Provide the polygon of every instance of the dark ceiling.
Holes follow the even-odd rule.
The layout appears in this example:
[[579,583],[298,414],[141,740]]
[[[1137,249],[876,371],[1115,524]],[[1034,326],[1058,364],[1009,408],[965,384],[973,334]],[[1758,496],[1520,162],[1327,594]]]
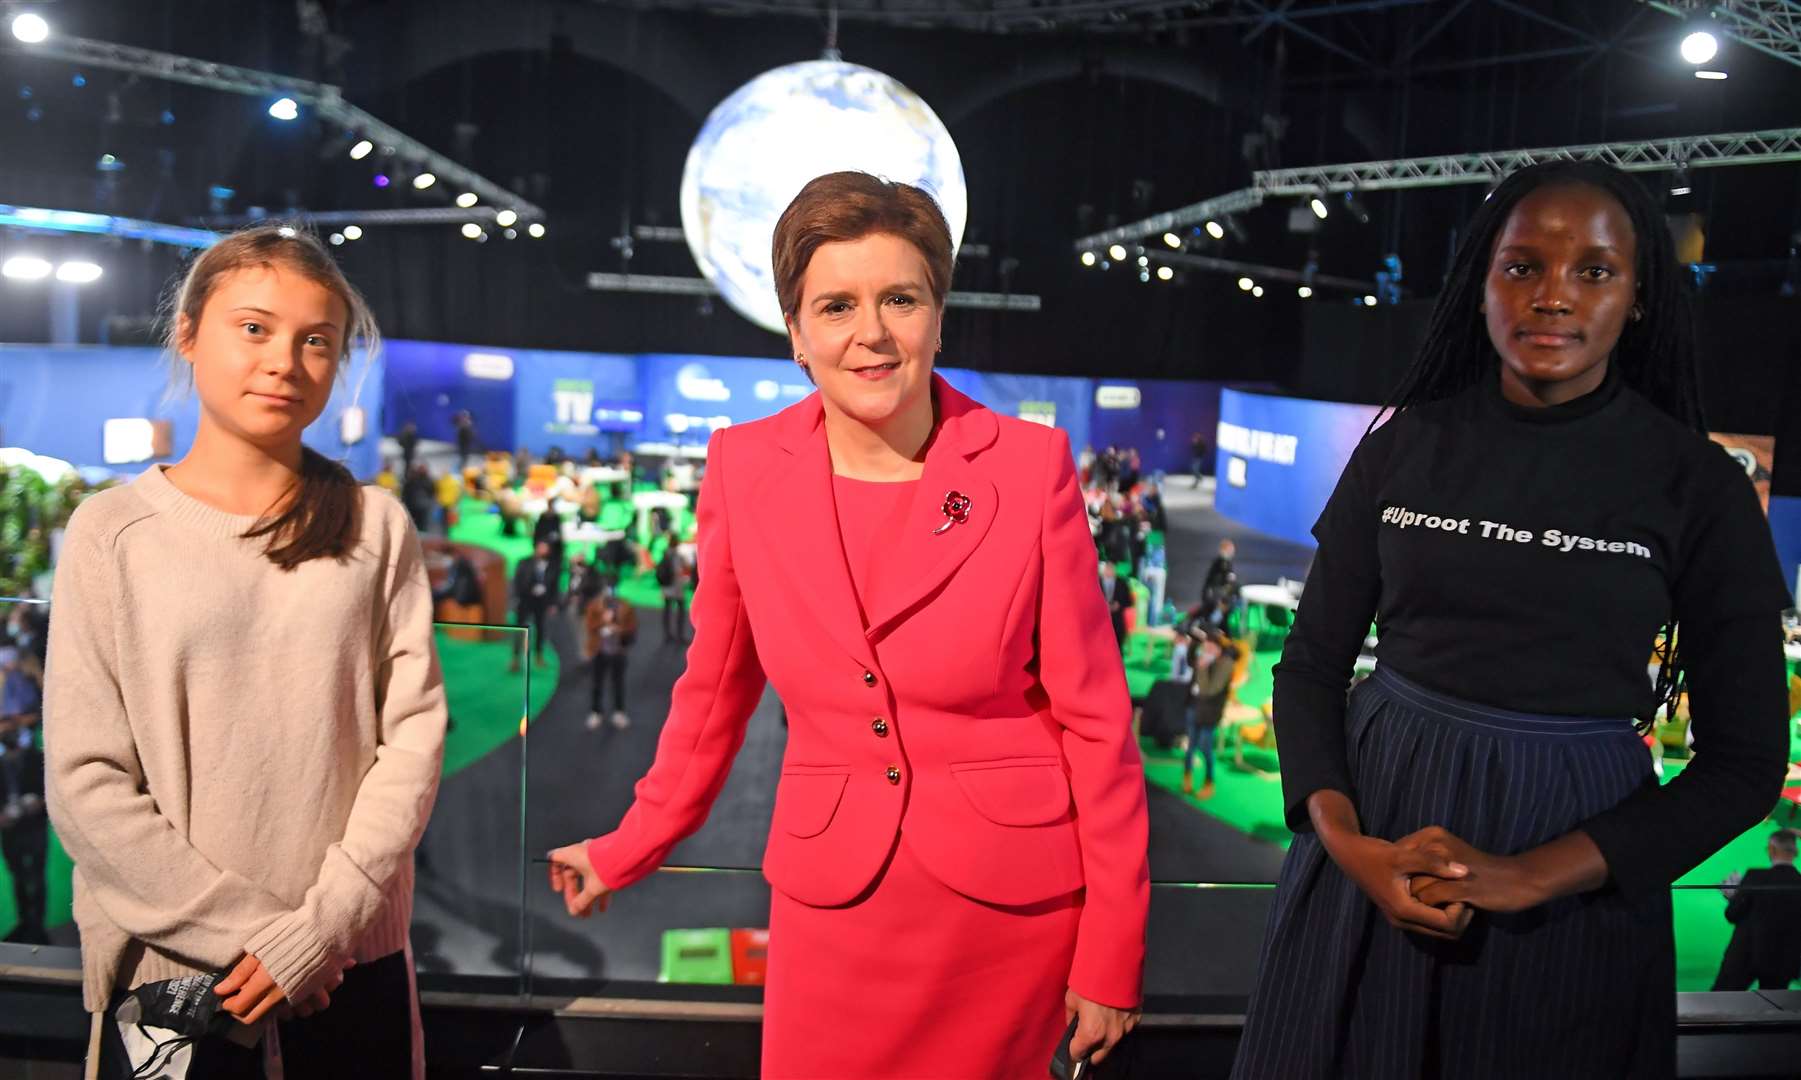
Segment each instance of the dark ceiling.
[[[639,240],[628,263],[614,240],[636,225],[679,225],[678,186],[688,147],[710,108],[767,68],[817,57],[825,46],[900,79],[930,102],[958,141],[970,192],[969,241],[989,252],[960,262],[956,288],[1041,295],[1042,312],[954,312],[946,338],[951,362],[994,369],[1278,379],[1296,360],[1303,303],[1285,288],[1258,302],[1236,290],[1232,275],[1187,271],[1168,285],[1079,266],[1070,243],[1078,236],[1245,186],[1253,168],[1750,130],[1801,124],[1801,67],[1729,44],[1727,82],[1698,82],[1674,55],[1680,22],[1635,0],[1192,0],[1183,4],[1142,0],[850,0],[831,13],[798,0],[224,2],[220,0],[0,3],[0,14],[39,9],[62,32],[335,83],[353,103],[546,207],[548,237],[472,244],[452,224],[375,229],[338,251],[392,335],[532,347],[782,355],[783,343],[714,301],[587,291],[589,270],[695,275],[684,244]],[[0,202],[98,211],[189,224],[215,212],[209,188],[232,188],[228,213],[447,205],[453,190],[374,189],[369,165],[345,156],[346,134],[307,115],[287,125],[266,116],[267,101],[44,59],[13,48],[0,59]],[[1320,273],[1369,280],[1387,253],[1401,256],[1408,296],[1431,296],[1481,186],[1366,194],[1367,225],[1336,213],[1311,234],[1289,232],[1290,199],[1247,214],[1244,237],[1209,247],[1209,255],[1298,269],[1314,255]],[[1801,166],[1791,163],[1697,171],[1686,209],[1705,215],[1714,293],[1773,296],[1792,273],[1801,208]],[[115,245],[104,285],[84,304],[85,337],[130,334],[179,265],[175,252]],[[48,332],[40,306],[0,288],[0,340],[32,340]],[[104,153],[125,167],[97,172]],[[1324,290],[1312,303],[1349,301]]]

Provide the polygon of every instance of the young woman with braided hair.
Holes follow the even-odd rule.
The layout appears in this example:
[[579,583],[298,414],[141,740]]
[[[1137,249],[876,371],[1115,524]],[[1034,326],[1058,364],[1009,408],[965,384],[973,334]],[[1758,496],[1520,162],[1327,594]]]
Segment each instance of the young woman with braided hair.
[[[1673,1076],[1675,1021],[1669,883],[1761,818],[1776,801],[1787,759],[1779,612],[1790,604],[1758,500],[1739,467],[1704,434],[1689,299],[1660,211],[1636,181],[1605,165],[1561,162],[1521,170],[1500,185],[1477,213],[1434,312],[1425,346],[1391,398],[1388,422],[1365,435],[1314,529],[1319,549],[1275,681],[1287,818],[1297,835],[1282,870],[1235,1077],[1413,1076]],[[1659,787],[1638,731],[1686,689],[1694,709],[1696,759],[1674,782]],[[1379,627],[1379,667],[1346,698],[1346,685],[1373,615]],[[1654,682],[1645,671],[1654,643],[1661,662]]]

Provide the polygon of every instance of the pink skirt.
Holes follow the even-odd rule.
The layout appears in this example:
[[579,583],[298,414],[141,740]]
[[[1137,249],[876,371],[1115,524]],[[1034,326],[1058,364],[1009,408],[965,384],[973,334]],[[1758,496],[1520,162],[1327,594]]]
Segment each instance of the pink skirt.
[[844,907],[813,908],[772,889],[761,1076],[774,1080],[1042,1080],[1065,1027],[1064,998],[1082,906],[1081,892],[1020,908],[975,901],[943,885],[914,858],[903,838],[878,882],[862,898]]

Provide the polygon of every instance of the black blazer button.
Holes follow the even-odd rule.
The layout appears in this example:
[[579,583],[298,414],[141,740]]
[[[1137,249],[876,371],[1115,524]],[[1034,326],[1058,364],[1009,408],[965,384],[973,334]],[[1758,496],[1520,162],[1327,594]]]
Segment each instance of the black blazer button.
[[888,725],[884,718],[878,717],[872,721],[872,726],[873,733],[879,737],[886,737],[888,732]]
[[898,767],[894,766],[889,766],[886,771],[886,778],[892,784],[898,785],[901,778],[901,773]]
[[877,685],[877,676],[872,672],[866,670],[863,674],[863,680],[866,686],[873,687]]

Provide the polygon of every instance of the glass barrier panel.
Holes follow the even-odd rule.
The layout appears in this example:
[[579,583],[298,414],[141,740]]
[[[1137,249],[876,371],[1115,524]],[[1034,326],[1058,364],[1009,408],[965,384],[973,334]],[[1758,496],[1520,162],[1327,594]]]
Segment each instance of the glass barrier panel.
[[[412,942],[422,984],[516,994],[523,990],[522,858],[524,726],[533,687],[544,697],[553,681],[515,664],[528,631],[518,628],[439,624],[435,629],[450,714],[443,778],[434,812],[416,855],[415,913]],[[9,944],[59,948],[70,955],[40,958],[52,966],[68,966],[79,941],[71,910],[73,867],[44,811],[41,709],[41,677],[49,604],[0,597],[0,762],[0,939]]]
[[416,853],[415,907],[411,939],[422,988],[479,990],[492,993],[522,993],[525,966],[521,895],[525,871],[522,842],[525,741],[533,698],[543,699],[554,684],[554,673],[524,663],[531,632],[518,627],[440,622],[434,627],[449,713],[442,780],[431,820]]

